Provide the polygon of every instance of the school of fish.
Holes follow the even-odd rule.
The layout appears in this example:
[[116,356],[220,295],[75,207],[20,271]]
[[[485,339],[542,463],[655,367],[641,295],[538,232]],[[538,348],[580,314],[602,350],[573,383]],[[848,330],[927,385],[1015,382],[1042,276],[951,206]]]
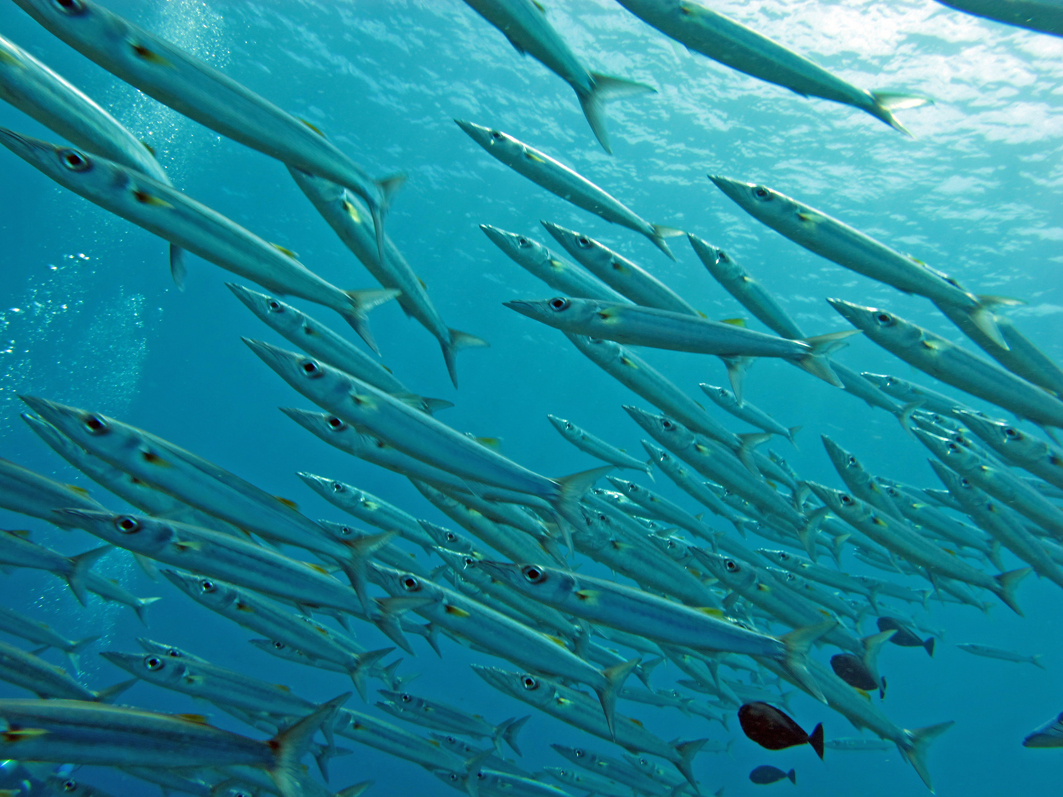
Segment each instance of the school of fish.
[[[581,355],[633,393],[623,408],[644,433],[645,456],[616,447],[605,430],[552,414],[547,418],[564,440],[604,464],[564,476],[545,475],[519,463],[520,454],[446,424],[448,401],[419,395],[330,322],[322,307],[339,314],[375,354],[369,311],[392,300],[436,338],[455,388],[459,351],[489,347],[487,338],[449,326],[384,225],[406,175],[372,176],[322,131],[157,35],[89,0],[12,0],[58,39],[141,92],[227,138],[281,162],[320,215],[380,285],[351,290],[330,284],[290,252],[179,190],[147,149],[107,110],[0,32],[0,97],[55,132],[49,141],[0,127],[0,144],[56,183],[169,243],[171,277],[181,286],[194,256],[227,270],[235,299],[288,343],[279,347],[249,315],[244,343],[259,360],[318,409],[283,408],[288,418],[339,450],[405,478],[453,524],[448,529],[329,475],[297,474],[343,521],[316,521],[233,472],[123,419],[37,395],[23,395],[24,420],[45,445],[101,488],[90,493],[0,458],[0,507],[84,536],[85,552],[69,557],[41,545],[25,530],[0,531],[0,565],[58,575],[82,604],[98,598],[127,605],[145,622],[151,603],[93,572],[97,559],[119,548],[169,591],[154,612],[180,611],[245,628],[257,648],[335,682],[335,698],[322,703],[146,636],[117,650],[100,650],[96,636],[70,640],[40,621],[0,605],[0,667],[0,680],[35,697],[0,697],[0,760],[18,763],[22,787],[4,794],[106,794],[77,778],[77,765],[111,766],[169,792],[222,797],[392,794],[386,784],[329,783],[329,759],[365,745],[421,767],[470,797],[539,797],[709,794],[718,788],[704,758],[730,750],[715,730],[701,738],[664,740],[635,718],[650,706],[745,735],[769,752],[808,743],[827,767],[834,752],[897,750],[927,789],[933,791],[929,748],[954,722],[909,728],[887,708],[886,645],[921,648],[932,657],[941,637],[915,610],[948,603],[983,611],[996,602],[1023,616],[1022,584],[1031,574],[1063,586],[1063,370],[1002,315],[1023,298],[984,294],[842,221],[844,208],[817,208],[737,174],[706,179],[753,219],[832,263],[933,304],[968,339],[961,346],[883,308],[822,296],[852,328],[808,335],[763,284],[699,232],[651,222],[588,178],[493,123],[488,113],[454,122],[493,159],[584,211],[646,237],[669,259],[685,237],[712,277],[759,322],[708,318],[668,285],[668,267],[644,267],[577,230],[541,221],[573,263],[530,236],[479,223],[491,243],[549,287],[549,295],[505,302],[512,325],[555,327]],[[899,431],[925,447],[940,485],[913,485],[885,478],[825,434],[821,441],[843,490],[802,477],[768,446],[799,434],[744,398],[747,371],[759,357],[793,364],[793,391],[812,376],[896,417]],[[781,44],[693,0],[617,0],[618,8],[695,53],[802,96],[850,106],[907,135],[895,113],[930,104],[930,97],[859,89]],[[590,71],[536,0],[465,0],[485,26],[570,84],[597,143],[611,155],[608,101],[663,102],[646,83]],[[410,692],[410,657],[450,651],[448,639],[497,659],[497,666],[472,665],[486,686],[529,706],[528,716],[486,718],[454,706],[454,696]],[[1063,10],[1048,0],[941,2],[954,9],[1063,37]],[[531,772],[503,754],[522,755],[520,731],[528,723],[562,722],[581,732],[587,747],[553,746],[566,764]],[[947,394],[893,375],[853,371],[831,358],[858,334],[953,391]],[[719,358],[729,385],[699,385],[710,407],[653,368],[654,349]],[[238,734],[202,716],[156,712],[142,690],[132,706],[124,692],[139,681],[202,700],[244,725]],[[1041,655],[969,641],[955,646],[970,655],[1045,668]],[[1063,714],[1008,744],[1063,748]],[[80,679],[84,657],[98,654],[124,674],[92,689]],[[823,704],[822,720],[791,718],[789,686]],[[796,780],[796,772],[763,764],[747,776],[757,786]],[[482,151],[469,147],[468,169],[487,166]],[[356,640],[361,631],[389,642],[371,649]],[[660,493],[666,483],[680,489],[685,506]],[[963,392],[993,411],[976,410],[954,398]],[[50,649],[64,656],[65,669],[41,658]],[[845,739],[842,722],[867,733]]]

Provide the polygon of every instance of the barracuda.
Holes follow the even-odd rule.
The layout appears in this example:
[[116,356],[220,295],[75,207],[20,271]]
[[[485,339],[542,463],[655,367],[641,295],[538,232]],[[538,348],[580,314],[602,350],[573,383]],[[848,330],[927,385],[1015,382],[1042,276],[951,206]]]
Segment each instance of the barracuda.
[[963,424],[1009,463],[1019,467],[1063,490],[1063,449],[1031,436],[1004,421],[988,418],[972,411],[962,411],[957,415]]
[[639,216],[618,200],[579,174],[543,153],[501,131],[455,119],[456,124],[491,155],[518,173],[565,200],[612,223],[624,226],[645,236],[671,259],[676,260],[667,245],[665,238],[683,235],[681,230],[650,223]]
[[[116,163],[69,148],[54,145],[0,128],[0,143],[63,186],[119,216],[227,270],[283,295],[294,295],[336,310],[373,347],[372,339],[367,326],[367,313],[374,307],[395,297],[396,291],[344,291],[317,276],[285,249],[269,243],[243,227],[171,187]],[[183,283],[183,271],[173,274],[179,285]]]
[[55,631],[48,625],[32,619],[4,606],[0,606],[0,631],[13,635],[46,648],[53,648],[63,652],[75,671],[80,671],[80,655],[84,649],[97,640],[100,636],[91,636],[78,640],[69,640]]
[[521,755],[517,740],[517,735],[530,716],[519,719],[510,718],[496,725],[491,724],[478,715],[474,715],[444,703],[408,693],[385,690],[378,690],[387,702],[376,704],[379,708],[394,716],[412,723],[437,730],[469,736],[475,739],[490,739],[496,752],[501,752],[501,744],[504,740],[517,754]]
[[607,581],[534,564],[517,564],[481,561],[475,565],[534,599],[592,622],[616,628],[661,643],[686,647],[699,651],[729,652],[763,656],[781,661],[815,698],[821,699],[807,675],[807,654],[813,642],[827,634],[838,624],[834,621],[821,622],[812,627],[801,629],[781,639],[753,632],[721,619],[712,613],[681,605],[639,590]]
[[643,462],[629,455],[598,437],[577,426],[569,421],[551,414],[547,416],[550,422],[563,438],[582,451],[622,469],[633,469],[642,471],[648,474],[652,471],[651,463]]
[[374,180],[312,125],[297,118],[188,53],[94,3],[79,0],[57,3],[46,0],[16,0],[19,6],[53,34],[113,74],[176,111],[225,136],[292,166],[334,180],[362,197],[372,209],[379,247],[383,252],[383,220],[395,191],[405,182],[405,175],[396,175],[379,180]]

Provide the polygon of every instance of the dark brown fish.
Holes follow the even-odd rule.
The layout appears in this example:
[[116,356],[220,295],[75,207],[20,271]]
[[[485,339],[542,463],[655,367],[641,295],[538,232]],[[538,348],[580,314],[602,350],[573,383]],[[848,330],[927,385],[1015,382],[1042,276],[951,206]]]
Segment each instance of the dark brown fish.
[[883,681],[879,683],[860,657],[850,653],[835,654],[830,661],[831,666],[837,676],[854,688],[867,692],[879,689],[880,697],[884,697],[885,686]]
[[819,757],[823,759],[824,741],[822,724],[818,724],[809,736],[793,719],[773,706],[762,702],[753,702],[741,706],[737,713],[743,730],[747,737],[766,749],[777,750],[807,743],[811,745]]
[[886,616],[877,618],[877,625],[880,631],[894,630],[898,631],[889,641],[896,645],[910,647],[923,647],[931,657],[933,656],[935,641],[934,637],[929,637],[924,641],[907,626],[897,619]]
[[785,772],[775,767],[768,765],[757,766],[750,774],[749,778],[754,784],[765,785],[775,783],[788,778],[796,786],[796,773],[793,768],[789,772]]

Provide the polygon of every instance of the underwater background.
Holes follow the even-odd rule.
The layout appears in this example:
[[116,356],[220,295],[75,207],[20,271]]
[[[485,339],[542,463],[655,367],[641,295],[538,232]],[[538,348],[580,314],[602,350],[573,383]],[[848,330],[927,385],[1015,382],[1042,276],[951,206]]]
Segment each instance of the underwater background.
[[[854,108],[799,97],[692,54],[608,0],[551,1],[548,18],[590,69],[652,84],[659,92],[609,104],[612,158],[597,146],[568,87],[535,60],[518,56],[501,34],[459,0],[233,0],[110,0],[107,7],[203,59],[295,115],[314,123],[375,177],[405,170],[410,177],[391,207],[387,227],[449,325],[490,340],[491,347],[459,355],[460,391],[451,386],[435,340],[391,302],[370,315],[383,362],[415,392],[455,402],[439,418],[454,428],[501,439],[501,452],[539,473],[557,476],[595,466],[551,429],[545,414],[560,415],[638,456],[642,434],[620,404],[647,405],[585,359],[560,333],[506,310],[504,300],[549,298],[554,292],[515,265],[476,228],[483,223],[530,236],[561,253],[539,219],[587,233],[651,271],[711,319],[750,315],[715,282],[683,239],[673,239],[674,264],[640,236],[577,209],[494,161],[452,123],[453,117],[498,128],[568,164],[652,222],[678,227],[726,250],[761,281],[810,335],[850,328],[824,301],[827,296],[884,308],[976,351],[932,305],[824,261],[757,223],[711,185],[707,172],[764,184],[811,205],[957,278],[973,290],[1026,300],[1003,312],[1052,359],[1063,361],[1063,41],[956,13],[930,0],[715,2],[711,7],[790,47],[859,87],[926,94],[937,104],[897,114],[915,138],[902,136]],[[19,420],[24,392],[104,413],[150,431],[296,503],[309,518],[349,519],[309,491],[294,473],[303,470],[347,481],[420,517],[449,525],[403,478],[332,449],[278,413],[277,406],[311,406],[251,355],[240,335],[290,346],[255,319],[223,286],[233,275],[193,257],[183,292],[169,278],[166,243],[74,195],[5,151],[0,167],[0,454],[44,475],[87,487],[109,508],[123,506],[60,460]],[[1059,787],[1059,752],[1022,748],[1022,736],[1063,709],[1063,602],[1055,584],[1030,577],[1018,588],[1024,619],[997,603],[987,611],[931,601],[918,620],[944,633],[932,659],[918,648],[885,647],[879,664],[890,685],[880,708],[900,727],[957,721],[928,755],[936,792],[944,797],[1056,792]],[[260,235],[292,250],[313,271],[344,289],[375,287],[372,279],[305,199],[280,163],[222,137],[137,92],[54,38],[12,3],[0,3],[0,33],[70,80],[151,146],[176,187]],[[102,634],[83,659],[84,682],[95,690],[126,678],[94,651],[137,651],[136,637],[145,635],[322,701],[351,688],[346,676],[282,662],[246,644],[252,635],[196,605],[164,580],[154,582],[117,550],[95,568],[141,597],[160,596],[144,629],[129,609],[93,597],[83,609],[61,581],[39,571],[14,570],[0,578],[0,600],[73,638]],[[842,487],[817,437],[826,433],[877,474],[938,489],[925,449],[889,415],[778,361],[763,359],[746,374],[745,397],[787,426],[802,425],[797,450],[778,438],[769,444],[804,478]],[[800,795],[921,795],[926,789],[897,752],[828,752],[823,763],[805,746],[772,753],[716,723],[625,701],[619,709],[664,738],[735,740],[730,754],[700,753],[693,766],[705,795],[725,786],[728,797],[772,789]],[[577,744],[618,757],[621,751],[489,689],[468,667],[469,662],[511,666],[443,639],[441,660],[418,638],[399,672],[421,674],[409,689],[499,721],[533,712],[520,737],[525,769],[565,765],[549,744]],[[371,778],[375,795],[445,795],[453,790],[413,764],[340,739],[353,753],[331,762],[332,789]],[[856,370],[887,373],[929,385],[999,418],[1004,411],[943,386],[857,335],[834,359]],[[698,383],[727,384],[716,358],[639,349],[641,355],[696,398]],[[207,713],[221,727],[261,737],[224,714],[174,693],[137,683],[120,702],[162,711]],[[2,512],[0,528],[31,528],[34,540],[72,555],[96,546],[95,538]],[[857,735],[844,718],[796,690],[789,712],[806,728],[823,721],[827,738]],[[156,788],[111,769],[85,767],[77,777],[120,795],[153,794]],[[954,648],[964,641],[1042,655],[1046,669],[974,657]],[[797,770],[797,785],[753,786],[747,774],[760,763]],[[0,106],[0,125],[53,142],[57,136],[8,106]],[[620,472],[698,513],[701,509],[668,481]],[[364,623],[352,629],[369,650],[390,644]],[[653,673],[654,686],[670,687],[681,674],[666,662]],[[322,308],[292,301],[339,331],[339,321]],[[846,553],[845,571],[883,576]],[[712,416],[737,432],[750,430],[711,406]],[[0,697],[26,695],[0,682]]]

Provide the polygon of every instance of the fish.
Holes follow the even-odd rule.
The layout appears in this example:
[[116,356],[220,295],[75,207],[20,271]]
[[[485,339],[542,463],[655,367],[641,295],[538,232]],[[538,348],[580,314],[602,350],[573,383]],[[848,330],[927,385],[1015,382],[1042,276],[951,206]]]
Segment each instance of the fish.
[[771,293],[728,253],[707,243],[693,234],[688,234],[688,239],[695,252],[712,276],[736,299],[759,320],[782,337],[798,340],[807,337],[797,324],[781,306]]
[[1025,737],[1022,743],[1024,747],[1035,748],[1044,748],[1063,747],[1063,713],[1057,716]]
[[1063,490],[1063,449],[1025,433],[1006,421],[989,418],[973,411],[961,410],[956,414],[966,428],[978,437],[1006,461]]
[[1000,3],[993,0],[937,0],[943,5],[962,12],[999,22],[1055,36],[1063,36],[1063,11],[1050,0],[1011,0],[1006,3]]
[[842,653],[831,656],[830,663],[832,669],[838,677],[856,689],[868,692],[876,690],[880,690],[880,697],[884,697],[884,678],[876,678],[860,658],[850,653]]
[[50,32],[111,73],[183,115],[227,137],[291,166],[334,180],[362,197],[372,210],[379,248],[383,252],[383,221],[394,194],[406,180],[402,173],[375,180],[324,136],[314,125],[295,117],[203,61],[95,3],[79,0],[57,4],[47,0],[17,0],[19,6]]
[[1063,427],[1063,402],[1037,387],[933,333],[907,321],[888,311],[859,305],[828,297],[828,303],[852,324],[862,330],[873,342],[922,371],[946,383],[1044,426]]
[[469,736],[475,739],[487,738],[492,742],[496,752],[501,752],[501,743],[504,741],[520,756],[517,734],[531,716],[507,719],[497,725],[492,725],[478,715],[473,715],[438,701],[404,692],[378,690],[387,702],[378,706],[389,714],[413,723],[438,730]]
[[584,747],[575,747],[551,743],[551,748],[567,760],[586,771],[603,776],[623,784],[630,790],[654,794],[667,792],[663,789],[649,776],[626,761],[595,752]]
[[304,791],[301,782],[303,775],[300,762],[318,728],[330,719],[348,695],[342,695],[326,703],[269,741],[259,741],[211,726],[200,716],[161,714],[128,707],[107,706],[78,700],[0,700],[0,719],[6,723],[7,730],[0,734],[0,753],[6,758],[108,766],[183,767],[228,766],[246,764],[267,770],[284,797],[302,797]]
[[135,681],[123,682],[98,692],[88,689],[61,669],[50,664],[36,656],[0,640],[0,680],[34,693],[40,698],[51,698],[106,703],[111,702],[128,689]]
[[1003,297],[974,295],[962,288],[952,278],[938,272],[909,255],[903,255],[877,240],[818,210],[764,185],[743,182],[716,175],[709,175],[709,179],[727,196],[753,217],[803,247],[850,270],[891,286],[904,293],[920,295],[942,304],[947,304],[963,311],[973,324],[995,343],[1005,349],[1007,345],[996,325],[991,308],[995,306],[1020,303]]
[[921,647],[925,649],[929,656],[933,657],[936,640],[932,635],[923,641],[901,621],[895,618],[883,616],[875,620],[880,631],[888,631],[892,630],[896,632],[889,641],[896,645],[908,647]]
[[910,135],[892,114],[893,110],[918,107],[932,102],[929,98],[888,92],[873,92],[855,87],[808,59],[765,36],[693,0],[618,0],[622,6],[648,24],[691,50],[757,79],[779,85],[803,97],[815,96],[834,102],[846,104],[868,113],[898,131]]
[[341,240],[358,258],[385,290],[396,291],[396,300],[407,316],[416,319],[439,343],[452,384],[458,388],[456,356],[459,351],[471,348],[487,348],[490,344],[482,338],[448,327],[428,295],[427,288],[388,236],[384,233],[382,250],[375,244],[373,224],[354,198],[341,186],[289,165],[289,171],[296,183]]
[[1041,654],[1027,655],[991,646],[974,643],[959,643],[956,647],[969,653],[978,656],[1020,663],[1030,663],[1042,669],[1047,669],[1041,662]]
[[62,484],[52,479],[36,473],[7,459],[0,458],[0,507],[59,525],[64,521],[52,511],[57,507],[76,507],[92,510],[104,510],[104,506],[89,495],[84,488]]
[[777,750],[807,743],[811,746],[819,757],[823,759],[823,725],[818,723],[811,734],[804,732],[796,722],[786,714],[775,707],[763,702],[753,702],[742,705],[738,711],[739,720],[744,733],[750,739],[766,749]]
[[[67,639],[52,629],[49,625],[35,620],[5,606],[0,606],[0,631],[13,635],[42,646],[42,650],[48,648],[54,648],[62,652],[75,670],[80,670],[80,655],[87,647],[100,638],[98,635],[76,640]],[[42,651],[38,650],[34,655]]]
[[623,784],[589,771],[585,772],[559,767],[547,767],[542,768],[544,772],[559,782],[590,794],[596,794],[602,797],[629,797],[632,793],[631,788]]
[[608,193],[573,170],[543,153],[499,130],[455,119],[456,124],[491,155],[523,176],[565,200],[612,223],[627,227],[645,236],[671,259],[676,260],[664,239],[683,234],[680,230],[646,221]]
[[622,469],[633,469],[642,471],[648,474],[652,471],[652,463],[641,461],[579,427],[569,421],[548,413],[548,419],[553,426],[563,437],[577,448],[591,455]]
[[604,104],[614,99],[646,93],[656,93],[655,89],[643,83],[588,71],[563,38],[547,20],[544,8],[535,0],[464,0],[468,5],[501,32],[521,56],[529,54],[568,83],[575,92],[585,116],[598,142],[607,153],[612,154],[604,112]]
[[735,394],[725,388],[699,382],[699,387],[713,403],[735,416],[771,434],[783,437],[796,447],[793,436],[803,427],[797,426],[788,428],[781,425],[765,412],[747,401],[739,402]]
[[842,345],[847,333],[832,333],[800,341],[794,341],[690,315],[643,307],[592,300],[555,297],[539,301],[506,301],[503,305],[521,314],[570,334],[609,340],[622,344],[714,355],[728,358],[751,357],[774,357],[788,360],[815,376],[835,386],[841,385],[825,358]]
[[[371,347],[375,346],[367,326],[367,311],[397,296],[396,290],[344,291],[318,276],[297,260],[291,252],[266,241],[233,221],[171,187],[124,166],[70,147],[56,145],[0,128],[0,143],[63,186],[111,212],[233,273],[281,295],[293,295],[328,307],[339,313]],[[184,275],[177,273],[174,277],[180,282]]]
[[750,772],[749,777],[750,781],[758,785],[769,785],[786,779],[790,780],[792,784],[796,785],[796,773],[794,769],[790,769],[788,773],[773,766],[767,765],[762,765],[755,768]]
[[635,304],[701,317],[701,313],[661,281],[630,260],[588,236],[546,221],[540,221],[546,230],[582,265],[598,278]]

